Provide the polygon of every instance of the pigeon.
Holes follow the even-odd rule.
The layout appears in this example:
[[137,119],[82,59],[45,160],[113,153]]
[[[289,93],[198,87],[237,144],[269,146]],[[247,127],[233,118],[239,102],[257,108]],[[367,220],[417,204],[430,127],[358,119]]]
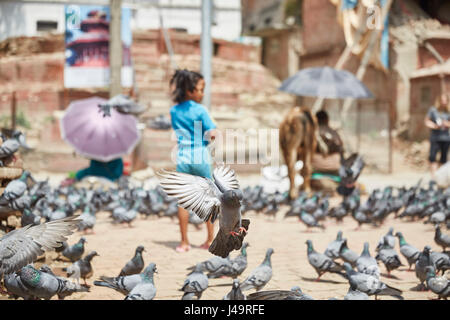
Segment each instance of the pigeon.
[[87,243],[86,239],[83,237],[81,237],[78,242],[71,246],[69,246],[65,249],[63,250],[61,254],[72,262],[79,260],[82,256],[85,250],[85,248],[84,244]]
[[127,276],[111,277],[101,276],[99,280],[94,281],[94,286],[100,286],[110,288],[115,290],[127,296],[135,286],[143,281],[143,278],[148,277],[149,273],[154,273],[155,266],[154,263],[150,263],[143,271],[142,273]]
[[20,297],[24,299],[25,300],[32,300],[36,299],[24,285],[21,280],[19,274],[16,272],[8,274],[4,274],[4,285],[7,290],[8,294],[10,294],[14,299],[18,299]]
[[191,210],[205,221],[209,220],[213,223],[219,216],[219,230],[215,238],[208,249],[210,253],[224,258],[228,256],[231,251],[240,249],[244,238],[247,233],[250,220],[241,218],[241,214],[240,209],[243,198],[243,194],[236,179],[234,171],[228,167],[222,166],[215,169],[213,173],[213,180],[184,173],[164,171],[158,174],[160,178],[160,184],[166,193],[170,196],[176,197],[180,206],[187,210]]
[[131,260],[127,262],[125,266],[120,270],[119,276],[125,276],[142,273],[141,272],[145,266],[143,258],[141,253],[145,251],[144,246],[140,245],[135,249],[135,254]]
[[83,286],[78,285],[80,284],[76,284],[76,285],[71,282],[67,281],[67,279],[60,277],[56,276],[53,272],[48,265],[45,264],[40,267],[39,271],[44,272],[53,276],[63,281],[65,285],[67,290],[65,290],[58,292],[57,297],[58,295],[58,299],[62,300],[66,297],[71,295],[76,292],[88,292],[90,288]]
[[405,299],[401,296],[402,291],[387,285],[379,280],[378,278],[372,275],[367,274],[358,272],[352,269],[351,265],[347,263],[344,263],[344,267],[352,290],[357,290],[361,292],[365,293],[370,296],[375,294],[375,299],[377,299],[377,296],[383,295],[387,295],[392,296],[401,300]]
[[39,225],[41,221],[41,217],[34,214],[29,208],[25,208],[22,213],[21,218],[21,226],[24,227],[27,225]]
[[7,185],[3,193],[0,197],[0,205],[10,204],[10,203],[19,198],[27,191],[28,187],[27,182],[28,180],[31,176],[30,172],[25,170],[22,174],[20,178],[10,181]]
[[442,247],[444,252],[447,247],[450,247],[450,236],[446,235],[442,233],[440,228],[438,224],[435,228],[435,234],[434,239],[435,243]]
[[401,266],[403,266],[397,253],[388,243],[388,238],[384,236],[385,244],[381,246],[375,258],[378,261],[382,261],[386,268],[388,272],[388,277],[392,277],[391,276],[390,272],[400,267]]
[[247,267],[247,247],[249,246],[248,242],[244,242],[242,246],[240,254],[234,259],[229,261],[229,263],[224,264],[218,268],[215,272],[208,273],[208,278],[230,277],[234,279],[240,276],[244,271]]
[[61,245],[61,243],[67,239],[66,237],[73,233],[79,221],[76,215],[65,219],[49,222],[34,226],[30,225],[12,231],[0,238],[0,275],[12,273],[19,270],[28,264],[36,260],[38,256],[42,255],[45,251],[49,251]]
[[391,227],[386,235],[385,235],[380,239],[376,248],[377,253],[382,247],[385,248],[389,248],[393,249],[395,246],[396,239],[393,233],[393,230],[395,230]]
[[247,291],[252,289],[256,289],[256,291],[260,291],[270,280],[272,277],[272,272],[271,257],[274,252],[272,248],[267,249],[265,257],[262,263],[252,271],[248,277],[242,282],[240,286],[242,291]]
[[181,289],[179,290],[184,292],[183,297],[182,295],[182,300],[192,300],[195,295],[199,301],[203,293],[208,287],[208,277],[201,271],[202,267],[198,263],[195,268],[191,274],[185,280]]
[[26,265],[18,272],[20,280],[31,296],[41,299],[50,300],[53,296],[58,295],[60,299],[75,292],[87,292],[88,289],[75,284],[66,279],[54,276],[50,273],[41,271],[36,269],[31,265]]
[[301,211],[299,218],[301,222],[303,222],[307,227],[307,231],[309,231],[311,227],[317,227],[324,230],[325,228],[324,226],[318,223],[314,217],[310,214],[304,211]]
[[0,167],[3,167],[5,165],[5,161],[13,156],[15,152],[19,151],[19,147],[22,147],[27,150],[32,149],[26,144],[25,140],[25,136],[22,132],[15,130],[11,133],[11,138],[7,139],[3,139],[6,137],[2,137],[3,143],[0,146]]
[[378,278],[380,277],[380,270],[378,266],[377,262],[375,258],[371,257],[369,250],[369,243],[365,241],[363,251],[358,259],[357,259],[356,263],[356,267],[358,272],[370,275],[372,275]]
[[240,288],[240,286],[239,279],[235,278],[233,281],[232,288],[230,292],[226,294],[223,298],[223,300],[247,300],[246,296],[245,295]]
[[290,290],[277,290],[261,291],[250,294],[247,298],[249,300],[314,300],[312,297],[302,292],[301,288],[297,286],[293,286]]
[[356,267],[356,262],[359,257],[359,255],[353,251],[348,248],[347,243],[347,239],[343,239],[343,241],[339,252],[339,256],[344,262],[348,262],[352,267]]
[[77,283],[79,283],[79,278],[83,278],[85,286],[89,287],[86,282],[86,278],[88,278],[92,277],[93,273],[93,269],[91,263],[92,259],[96,256],[98,256],[98,254],[95,250],[89,253],[89,254],[73,263],[72,265],[67,268],[67,275],[68,277],[76,279]]
[[336,263],[330,258],[324,254],[315,251],[311,240],[306,240],[307,248],[307,254],[310,265],[314,268],[318,275],[317,281],[319,281],[321,276],[325,273],[328,272],[336,273],[340,275],[346,277],[341,273],[343,270],[342,266]]
[[431,261],[435,268],[437,272],[440,271],[442,272],[442,276],[444,274],[446,270],[450,269],[450,256],[444,253],[436,252],[432,251],[430,254]]
[[78,226],[78,231],[82,231],[87,232],[87,230],[91,230],[93,231],[94,226],[96,222],[96,218],[94,210],[90,205],[86,205],[83,212],[80,216],[81,221]]
[[415,269],[416,277],[419,279],[422,290],[426,290],[425,289],[424,283],[426,282],[426,267],[431,266],[435,267],[434,266],[430,255],[431,251],[431,247],[427,245],[419,255],[419,256],[415,264]]
[[339,252],[343,243],[342,232],[343,231],[339,231],[335,240],[330,243],[327,247],[324,253],[327,256],[333,260],[335,260],[339,258],[340,257]]
[[144,107],[140,105],[135,102],[127,95],[122,94],[118,94],[110,99],[106,102],[105,103],[100,105],[103,110],[106,107],[113,108],[117,110],[119,112],[125,114],[138,115],[146,111],[147,108]]
[[360,209],[358,209],[353,212],[352,213],[352,217],[353,217],[356,222],[357,220],[358,226],[354,229],[356,230],[360,230],[362,225],[364,224],[368,224],[372,223],[372,219],[365,213]]
[[400,252],[406,259],[409,265],[409,269],[407,270],[411,271],[411,266],[414,265],[418,258],[419,258],[420,252],[418,249],[411,245],[406,242],[402,233],[397,231],[396,235],[399,239]]
[[156,264],[152,263],[148,269],[148,272],[143,275],[141,282],[136,285],[125,298],[125,300],[153,300],[156,294],[156,288],[154,284],[154,273],[157,273]]
[[137,209],[138,210],[142,203],[142,199],[141,198],[137,198],[134,203],[132,207],[128,210],[122,211],[117,211],[115,210],[112,217],[113,217],[115,223],[127,223],[131,228],[131,222],[137,218],[138,213]]
[[225,258],[223,258],[218,256],[214,256],[209,259],[201,262],[196,265],[192,266],[186,269],[192,271],[196,269],[197,269],[198,264],[200,267],[200,271],[203,272],[214,273],[218,271],[220,269],[226,266],[231,268],[231,262],[229,256]]
[[369,300],[369,296],[365,293],[357,290],[354,290],[350,287],[347,293],[344,297],[344,300]]
[[445,277],[437,277],[435,271],[434,267],[430,266],[426,267],[426,274],[427,272],[426,279],[427,287],[434,293],[438,295],[438,299],[443,299],[447,300],[447,299],[450,295],[450,281]]

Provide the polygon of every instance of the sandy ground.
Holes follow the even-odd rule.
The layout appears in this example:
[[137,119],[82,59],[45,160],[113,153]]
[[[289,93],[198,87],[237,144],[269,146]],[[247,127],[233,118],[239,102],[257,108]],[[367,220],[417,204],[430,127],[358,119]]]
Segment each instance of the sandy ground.
[[[244,216],[252,221],[246,240],[251,245],[248,249],[248,266],[239,279],[244,280],[254,268],[262,262],[268,248],[275,249],[272,257],[273,277],[264,289],[289,289],[297,284],[305,292],[317,299],[343,298],[349,286],[346,280],[335,274],[324,274],[320,282],[315,282],[317,275],[307,260],[305,240],[310,239],[317,251],[323,252],[328,244],[334,240],[338,231],[342,229],[344,237],[348,239],[349,248],[356,252],[361,253],[365,241],[369,242],[372,255],[380,237],[391,227],[403,233],[407,242],[422,250],[425,245],[429,245],[435,250],[442,250],[433,242],[434,232],[432,227],[421,222],[409,222],[389,217],[382,227],[376,228],[366,225],[359,231],[354,230],[357,224],[349,215],[342,224],[336,224],[335,220],[326,220],[326,231],[317,230],[307,233],[306,228],[296,217],[283,218],[288,206],[283,206],[274,219],[250,211]],[[94,276],[87,281],[90,285],[102,275],[116,276],[127,261],[133,256],[135,248],[139,245],[145,246],[144,259],[147,266],[150,262],[156,263],[158,271],[155,277],[157,292],[155,300],[179,300],[182,295],[180,289],[187,274],[186,268],[213,256],[207,251],[198,247],[206,239],[206,229],[196,230],[194,226],[189,225],[189,237],[193,248],[187,253],[178,253],[174,250],[179,240],[179,227],[176,219],[164,218],[135,219],[132,227],[113,225],[108,213],[99,212],[94,234],[87,234],[86,253],[94,249],[101,255],[93,259]],[[419,292],[411,290],[419,283],[414,272],[408,272],[406,266],[392,272],[395,278],[389,279],[382,275],[382,280],[388,284],[403,290],[405,299],[426,299],[436,297],[432,292]],[[396,185],[414,185],[422,174],[412,174],[406,175],[384,177],[379,175],[365,176],[363,180],[369,190],[383,182],[383,186],[389,183]],[[202,299],[221,299],[231,288],[232,278],[209,279],[209,287],[203,294]],[[75,294],[66,299],[124,299],[123,295],[107,288],[92,286],[90,292]],[[58,274],[67,263],[50,260],[54,253],[48,253],[47,262]],[[84,234],[77,232],[69,237],[69,245],[75,242]],[[257,182],[257,177],[243,178],[248,185]],[[382,274],[387,273],[384,265],[380,264]],[[232,258],[236,257],[239,252],[233,251]],[[402,262],[406,265],[406,260],[401,256]],[[399,252],[398,241],[395,248]],[[339,199],[335,198],[332,203],[336,203]],[[391,299],[389,296],[381,299]]]

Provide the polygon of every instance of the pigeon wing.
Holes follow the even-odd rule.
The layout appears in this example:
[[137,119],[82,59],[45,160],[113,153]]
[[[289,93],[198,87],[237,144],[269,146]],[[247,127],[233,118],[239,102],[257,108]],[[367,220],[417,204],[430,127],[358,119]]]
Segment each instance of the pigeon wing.
[[240,187],[235,175],[235,172],[229,167],[224,166],[220,166],[215,169],[213,173],[214,180],[217,186],[221,192],[225,192],[226,190],[235,189],[240,189]]
[[30,263],[36,260],[37,257],[47,251],[60,246],[62,242],[67,240],[66,236],[72,234],[74,229],[76,229],[79,222],[76,215],[68,218],[57,220],[34,226],[28,225],[23,228],[12,231],[0,239],[0,273],[5,274],[11,273],[20,269]]
[[179,206],[189,211],[193,212],[204,221],[208,221],[210,218],[214,221],[220,212],[221,204],[219,197],[220,192],[212,181],[206,178],[178,172],[170,172],[164,171],[157,174],[160,178],[160,184],[166,193],[170,196],[177,198]]

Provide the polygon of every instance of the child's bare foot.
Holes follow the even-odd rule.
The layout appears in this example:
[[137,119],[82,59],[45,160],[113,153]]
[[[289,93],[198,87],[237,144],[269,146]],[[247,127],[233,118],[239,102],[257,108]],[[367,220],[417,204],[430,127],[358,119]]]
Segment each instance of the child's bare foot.
[[183,243],[181,244],[176,247],[176,251],[179,252],[186,252],[190,250],[191,248],[192,247],[188,244],[183,244]]

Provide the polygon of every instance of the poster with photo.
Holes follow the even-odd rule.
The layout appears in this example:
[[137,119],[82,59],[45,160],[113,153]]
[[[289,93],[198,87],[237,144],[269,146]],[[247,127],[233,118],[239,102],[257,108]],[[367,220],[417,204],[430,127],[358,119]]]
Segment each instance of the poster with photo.
[[[65,21],[66,25],[65,40],[65,57],[64,84],[66,88],[108,87],[110,79],[109,56],[109,26],[111,18],[109,6],[80,5],[67,5],[65,8]],[[122,7],[121,33],[123,52],[122,77],[122,87],[132,87],[133,83],[133,75],[130,50],[132,41],[132,34],[130,25],[131,15],[131,9]]]

